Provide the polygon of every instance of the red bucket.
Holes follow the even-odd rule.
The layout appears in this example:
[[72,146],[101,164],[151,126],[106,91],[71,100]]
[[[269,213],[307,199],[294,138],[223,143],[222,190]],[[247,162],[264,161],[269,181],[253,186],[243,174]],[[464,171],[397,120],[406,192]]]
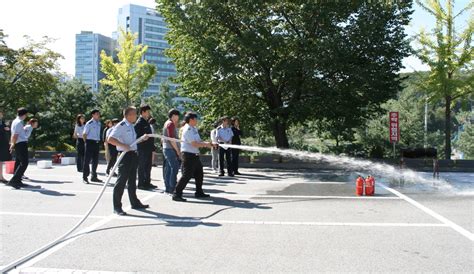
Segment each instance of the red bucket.
[[8,174],[14,174],[15,161],[7,161],[5,162],[6,168],[5,173]]

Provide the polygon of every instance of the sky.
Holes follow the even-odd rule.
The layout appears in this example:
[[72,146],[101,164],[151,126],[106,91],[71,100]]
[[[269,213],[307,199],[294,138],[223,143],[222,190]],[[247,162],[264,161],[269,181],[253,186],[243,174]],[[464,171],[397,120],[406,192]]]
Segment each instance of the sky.
[[[108,36],[116,30],[118,9],[124,5],[131,3],[152,8],[156,6],[155,0],[28,0],[0,0],[0,28],[9,36],[6,40],[9,47],[18,48],[26,44],[23,36],[27,35],[37,40],[44,36],[48,36],[57,39],[49,48],[63,55],[64,59],[60,61],[61,70],[74,76],[75,48],[75,34],[85,31],[91,31]],[[433,27],[434,19],[419,7],[415,5],[415,12],[410,26],[407,27],[407,33],[412,36],[423,27],[428,30]],[[416,57],[410,57],[403,60],[405,67],[402,72],[428,69]],[[455,6],[455,12],[467,5],[470,0],[457,0]],[[472,12],[469,14],[465,14],[460,20],[462,26],[469,16],[473,16]]]

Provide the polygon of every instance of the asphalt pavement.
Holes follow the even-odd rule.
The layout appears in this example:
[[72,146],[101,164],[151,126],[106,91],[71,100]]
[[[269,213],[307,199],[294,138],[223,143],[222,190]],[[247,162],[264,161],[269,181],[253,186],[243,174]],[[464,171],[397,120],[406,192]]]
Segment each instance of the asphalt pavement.
[[[419,186],[411,184],[401,187],[377,177],[376,197],[355,197],[355,174],[334,170],[311,170],[241,169],[243,175],[234,177],[219,177],[206,168],[204,190],[211,195],[211,199],[195,199],[193,180],[185,191],[188,201],[184,203],[175,202],[161,191],[163,187],[161,167],[154,167],[152,173],[153,182],[160,189],[153,191],[138,190],[138,195],[142,202],[150,205],[149,209],[140,211],[130,209],[126,192],[123,198],[126,217],[114,216],[112,208],[112,187],[108,188],[95,210],[74,236],[21,265],[14,272],[31,273],[166,272],[428,272],[471,273],[474,268],[474,183],[474,174],[465,173],[461,175],[462,191],[450,191],[434,186]],[[16,190],[4,185],[0,185],[0,266],[6,265],[55,239],[79,221],[102,189],[100,184],[84,184],[73,166],[56,165],[51,169],[39,169],[32,163],[25,175],[30,179],[23,181],[35,187]],[[105,165],[99,165],[99,176],[105,180]],[[456,174],[441,174],[452,181],[456,182]]]

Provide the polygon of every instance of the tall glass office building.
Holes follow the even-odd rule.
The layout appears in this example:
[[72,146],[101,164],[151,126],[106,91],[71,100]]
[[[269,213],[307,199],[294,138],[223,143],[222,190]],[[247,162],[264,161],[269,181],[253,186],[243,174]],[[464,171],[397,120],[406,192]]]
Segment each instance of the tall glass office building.
[[149,63],[155,64],[157,68],[157,74],[143,95],[148,96],[159,93],[161,84],[164,82],[169,84],[172,91],[176,90],[176,85],[170,82],[168,78],[176,75],[176,70],[174,65],[169,58],[164,55],[164,50],[169,47],[167,42],[164,37],[168,29],[163,17],[155,10],[150,8],[131,4],[128,4],[119,9],[118,20],[118,28],[139,34],[138,35],[137,43],[147,45],[148,49],[144,57],[145,60]]
[[100,71],[100,54],[103,49],[109,56],[115,54],[115,50],[117,46],[115,40],[109,37],[89,31],[81,31],[81,33],[76,35],[75,73],[75,77],[82,80],[85,83],[91,87],[94,92],[98,92],[100,85],[99,81],[106,76]]

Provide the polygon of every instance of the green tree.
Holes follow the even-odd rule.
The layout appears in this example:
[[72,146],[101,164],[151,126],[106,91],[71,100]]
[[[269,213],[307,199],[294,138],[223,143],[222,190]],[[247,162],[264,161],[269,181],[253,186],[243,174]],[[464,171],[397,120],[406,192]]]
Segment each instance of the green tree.
[[46,46],[54,40],[47,37],[38,42],[34,41],[25,35],[26,45],[17,50],[9,49],[4,40],[5,35],[1,31],[0,38],[0,108],[7,109],[15,109],[21,106],[25,106],[33,113],[39,111],[43,106],[47,104],[50,93],[54,90],[59,79],[58,68],[57,61],[63,56],[51,50]]
[[318,120],[322,129],[331,129],[337,126],[339,130],[333,132],[339,140],[351,135],[345,132],[349,124],[353,127],[363,122],[365,118],[379,110],[379,104],[396,95],[399,88],[398,72],[403,57],[407,56],[409,47],[404,35],[404,25],[408,24],[411,11],[411,1],[398,1],[388,5],[376,2],[351,1],[343,4],[332,2],[276,0],[260,1],[189,1],[159,0],[158,7],[171,27],[167,37],[172,47],[167,52],[176,65],[179,75],[177,80],[182,86],[184,94],[198,101],[200,109],[206,120],[211,121],[222,115],[237,115],[248,124],[261,124],[263,129],[272,133],[277,147],[289,147],[287,129],[292,125],[308,120]]
[[[7,64],[12,62],[12,59],[15,53],[15,51],[7,46],[5,39],[8,36],[4,33],[3,29],[0,29],[0,69],[1,75],[3,75],[5,68],[6,70]],[[3,80],[1,83],[4,84]]]
[[453,139],[453,144],[456,150],[460,152],[464,153],[464,157],[468,159],[474,159],[474,128],[473,124],[474,120],[474,110],[471,103],[471,111],[460,111],[455,115],[455,119],[458,124],[458,129]]
[[457,142],[456,146],[460,151],[464,153],[465,158],[470,159],[474,159],[474,125],[472,124],[466,124],[464,127],[464,131],[460,133],[459,139]]
[[100,82],[104,85],[111,87],[113,94],[120,97],[123,101],[122,107],[136,103],[138,99],[146,88],[148,87],[149,83],[153,78],[156,72],[156,68],[153,64],[149,64],[143,59],[148,47],[140,44],[134,45],[138,35],[121,30],[121,36],[119,40],[118,62],[114,62],[113,56],[107,56],[104,50],[101,53],[101,70],[106,76]]
[[173,100],[177,95],[171,91],[168,84],[162,84],[160,88],[160,94],[151,96],[143,98],[143,103],[149,104],[152,110],[152,115],[156,120],[156,127],[159,128],[163,125],[168,118],[168,111],[173,108],[177,108],[177,104]]
[[35,133],[34,139],[32,141],[33,146],[38,147],[44,147],[48,146],[60,151],[68,150],[74,143],[72,136],[76,115],[81,113],[86,114],[97,105],[93,94],[88,86],[77,79],[69,80],[58,84],[57,88],[53,89],[49,95],[47,108],[46,106],[36,115],[39,119],[41,127]]
[[[355,135],[357,143],[361,144],[369,157],[374,157],[378,158],[387,157],[392,157],[392,146],[389,141],[389,120],[388,116],[390,111],[395,111],[399,112],[400,122],[400,141],[397,145],[397,148],[411,148],[424,147],[425,143],[424,116],[426,97],[424,92],[420,90],[418,83],[425,75],[418,73],[412,73],[407,75],[403,75],[405,79],[403,83],[404,88],[395,99],[389,100],[381,106],[383,110],[379,115],[367,121],[365,126],[357,129]],[[437,105],[428,108],[428,122],[427,145],[438,149],[439,152],[443,147],[444,149],[440,131],[442,117],[439,117],[438,113],[441,107]]]
[[116,118],[120,119],[123,115],[124,103],[124,98],[117,96],[115,92],[113,91],[111,87],[101,85],[97,94],[97,103],[100,109],[102,118],[105,119],[111,119]]
[[473,92],[474,73],[473,68],[474,49],[471,44],[472,37],[474,29],[474,16],[468,19],[467,26],[463,31],[455,30],[455,20],[462,14],[468,11],[474,6],[474,2],[471,0],[469,4],[457,14],[453,14],[454,0],[447,0],[444,7],[440,0],[421,1],[417,0],[417,3],[429,13],[435,17],[436,21],[436,25],[431,34],[421,29],[417,40],[421,46],[417,54],[420,59],[430,67],[430,74],[427,78],[424,84],[424,88],[429,95],[432,102],[443,100],[445,108],[445,158],[450,160],[451,154],[452,112],[452,107],[456,101],[463,100],[468,94]]

